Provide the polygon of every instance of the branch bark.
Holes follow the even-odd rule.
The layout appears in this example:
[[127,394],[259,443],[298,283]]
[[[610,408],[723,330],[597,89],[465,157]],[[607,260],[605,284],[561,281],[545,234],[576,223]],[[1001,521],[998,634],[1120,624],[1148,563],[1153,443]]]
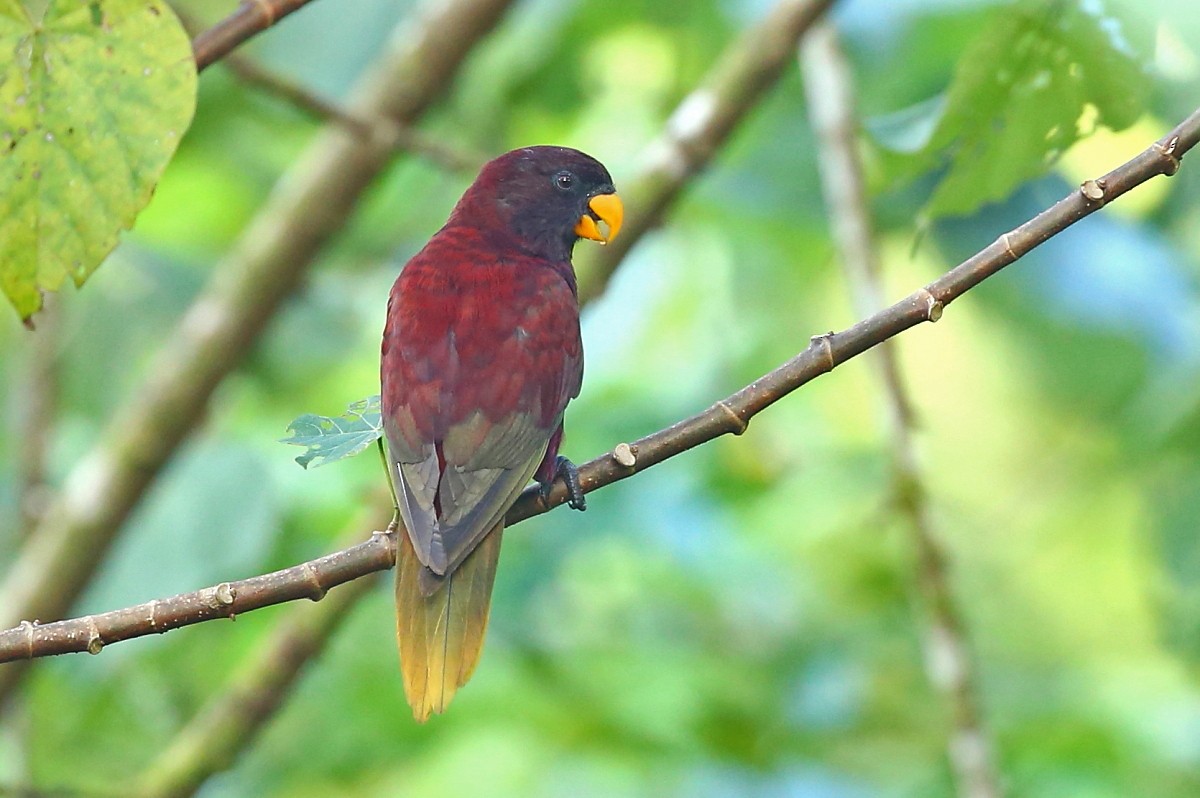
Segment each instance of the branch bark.
[[[181,441],[200,420],[214,390],[258,338],[284,298],[294,290],[320,250],[345,223],[362,194],[389,161],[397,145],[386,124],[381,124],[367,142],[333,124],[323,131],[287,175],[229,255],[216,268],[214,276],[160,352],[146,380],[119,409],[94,448],[81,461],[0,586],[0,626],[8,627],[23,619],[63,616],[99,564],[124,519]],[[497,22],[512,0],[452,0],[432,3],[418,21],[401,25],[384,55],[359,84],[348,107],[357,115],[408,125],[421,115],[449,84],[469,51]],[[12,689],[20,670],[0,669],[0,703]]]
[[196,36],[193,41],[193,49],[197,70],[201,71],[223,57],[250,38],[272,26],[288,15],[308,4],[312,0],[242,0],[236,10],[211,28]]
[[[338,123],[361,139],[370,140],[379,124],[379,120],[357,115],[299,84],[264,67],[253,59],[239,53],[229,53],[222,62],[239,80],[281,99],[309,116],[321,121]],[[454,147],[420,131],[416,126],[400,124],[394,120],[386,120],[387,134],[394,138],[397,150],[419,156],[449,171],[475,174],[488,158],[484,154]]]
[[[402,125],[396,119],[384,120],[358,115],[301,84],[264,66],[246,54],[230,51],[221,58],[221,63],[238,79],[245,84],[277,98],[314,120],[337,123],[361,139],[370,140],[381,124],[390,129],[385,133],[394,137],[397,149],[418,155],[450,171],[474,173],[487,159],[483,154],[454,148],[431,136],[424,134],[414,125]],[[176,14],[190,35],[199,29],[200,23],[183,9],[176,9]],[[194,41],[205,34],[196,34]]]
[[[911,399],[897,359],[894,340],[880,344],[873,362],[878,368],[885,403],[897,508],[910,531],[917,562],[916,580],[924,600],[925,627],[923,645],[930,681],[951,708],[952,724],[946,750],[961,798],[999,798],[1002,794],[990,738],[984,724],[978,697],[978,677],[971,658],[965,625],[948,579],[945,553],[935,535],[916,451]],[[812,125],[817,135],[822,185],[830,221],[857,315],[868,315],[883,305],[879,260],[859,153],[853,81],[834,27],[824,23],[814,26],[802,41],[800,57]]]
[[[1035,247],[1149,179],[1177,172],[1182,156],[1200,141],[1200,113],[1198,109],[1176,128],[1128,162],[1082,186],[923,288],[844,330],[814,336],[804,350],[775,369],[702,412],[629,444],[625,443],[580,467],[580,486],[588,493],[626,478],[724,434],[743,434],[752,417],[798,388],[852,358],[918,324],[940,319],[946,306]],[[314,595],[314,586],[322,591],[365,574],[391,566],[394,546],[384,533],[376,533],[370,540],[355,547],[269,576],[224,584],[236,603],[243,587],[256,591],[258,606]],[[107,644],[104,624],[125,610],[46,624],[23,624],[0,633],[0,663],[86,649],[93,638]],[[544,501],[534,486],[525,491],[505,518],[509,527],[566,502],[566,487],[558,482]],[[122,639],[162,631],[146,621],[122,628]],[[213,617],[207,613],[202,617],[180,617],[173,628]],[[269,586],[254,582],[260,579],[272,580]],[[336,569],[329,566],[330,559],[339,563]],[[99,638],[90,632],[95,625]]]
[[579,259],[579,297],[583,303],[601,294],[622,259],[646,232],[658,224],[668,208],[692,180],[705,169],[733,131],[786,71],[804,32],[833,4],[834,0],[783,0],[758,24],[746,30],[733,45],[727,48],[701,83],[674,111],[661,135],[645,149],[645,166],[636,180],[620,189],[628,211],[622,235],[592,256]]

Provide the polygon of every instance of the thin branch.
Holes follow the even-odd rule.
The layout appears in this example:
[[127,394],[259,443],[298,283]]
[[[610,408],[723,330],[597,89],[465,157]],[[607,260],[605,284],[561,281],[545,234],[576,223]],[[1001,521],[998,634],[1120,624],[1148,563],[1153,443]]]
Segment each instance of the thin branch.
[[753,110],[790,64],[801,36],[832,4],[835,0],[782,0],[759,23],[745,31],[734,44],[728,47],[699,85],[676,108],[661,135],[646,148],[646,164],[636,181],[621,186],[621,193],[628,209],[622,235],[593,255],[579,258],[579,296],[585,302],[601,294],[622,259],[647,231],[656,226],[683,189],[705,169],[739,123]]
[[[375,585],[371,579],[358,579],[315,606],[301,605],[295,607],[248,659],[243,667],[173,739],[140,777],[134,793],[142,798],[186,798],[193,795],[209,777],[232,766],[240,753],[248,749],[252,739],[281,706],[296,683],[307,662],[319,655],[344,617]],[[390,502],[375,500],[365,518],[356,518],[350,527],[353,538],[374,519],[390,513]]]
[[338,123],[360,139],[370,139],[381,126],[386,136],[394,139],[396,149],[422,157],[447,170],[475,174],[488,158],[483,154],[452,146],[410,125],[402,125],[391,119],[370,118],[347,110],[298,83],[268,69],[249,57],[239,53],[230,53],[222,62],[234,75],[245,83],[281,99],[317,120]]
[[[0,662],[58,654],[85,652],[98,654],[106,645],[150,634],[160,634],[187,625],[215,619],[230,619],[253,610],[299,599],[321,600],[329,588],[390,567],[394,564],[394,538],[386,532],[376,532],[367,541],[311,561],[267,574],[230,582],[122,609],[76,619],[45,624],[27,622],[0,634]],[[8,645],[14,644],[17,656],[8,656]]]
[[[93,448],[72,471],[56,503],[48,510],[29,546],[25,547],[0,585],[0,626],[9,627],[24,619],[62,617],[101,561],[125,518],[184,438],[202,418],[212,393],[259,337],[285,297],[295,290],[320,251],[346,222],[362,194],[392,158],[397,142],[385,134],[364,142],[333,126],[323,131],[278,185],[270,199],[228,256],[216,268],[212,279],[161,349],[145,383],[132,392]],[[430,4],[417,22],[402,25],[384,54],[362,79],[348,106],[353,113],[411,124],[443,93],[471,49],[498,21],[512,0],[439,0]],[[0,704],[16,683],[20,669],[0,669]]]
[[359,138],[370,138],[377,122],[354,114],[298,83],[268,69],[250,57],[239,53],[231,53],[221,62],[231,73],[244,83],[280,99],[314,119],[339,124]]
[[[475,173],[487,159],[483,154],[452,147],[432,136],[423,133],[414,126],[401,124],[394,119],[371,117],[355,113],[324,97],[298,82],[267,68],[251,57],[239,52],[229,52],[220,62],[237,78],[247,85],[279,99],[316,121],[336,123],[360,139],[369,140],[378,135],[394,139],[397,150],[418,155],[450,171]],[[177,9],[176,13],[186,30],[193,32],[199,28],[199,22],[185,11]]]
[[[917,581],[924,598],[927,623],[923,645],[931,684],[944,695],[952,711],[952,727],[946,747],[961,798],[997,798],[1002,794],[989,735],[984,725],[978,697],[978,678],[970,656],[966,630],[947,575],[946,557],[933,531],[914,440],[911,401],[897,359],[893,340],[879,345],[873,361],[877,366],[885,400],[898,509],[911,531],[917,562]],[[883,305],[878,252],[872,230],[868,198],[859,154],[853,80],[834,27],[824,23],[814,26],[803,39],[800,53],[809,111],[817,137],[823,192],[857,315],[868,315]]]
[[288,15],[308,4],[312,0],[242,0],[237,9],[231,14],[193,39],[193,49],[197,71],[201,71],[223,57],[250,38],[272,26]]
[[[698,414],[629,444],[625,443],[580,467],[580,484],[585,492],[595,491],[723,435],[744,433],[752,417],[798,388],[852,358],[920,323],[941,319],[944,307],[1035,247],[1152,177],[1176,173],[1183,155],[1200,141],[1200,113],[1199,109],[1166,136],[1129,161],[1100,178],[1086,181],[1081,187],[920,290],[842,331],[814,336],[803,351],[774,370]],[[213,593],[224,587],[237,611],[244,612],[243,586],[251,586],[258,606],[314,595],[314,585],[323,591],[350,579],[391,566],[394,546],[385,533],[375,533],[369,541],[347,550],[267,576],[207,589]],[[109,620],[123,611],[44,624],[24,624],[0,633],[0,663],[87,649],[89,641],[110,642],[99,619]],[[566,502],[566,487],[559,481],[544,502],[535,486],[525,491],[505,518],[509,527]],[[161,631],[146,621],[122,627],[122,639]],[[216,617],[206,610],[204,617],[179,617],[175,627]],[[257,580],[271,580],[269,589]]]

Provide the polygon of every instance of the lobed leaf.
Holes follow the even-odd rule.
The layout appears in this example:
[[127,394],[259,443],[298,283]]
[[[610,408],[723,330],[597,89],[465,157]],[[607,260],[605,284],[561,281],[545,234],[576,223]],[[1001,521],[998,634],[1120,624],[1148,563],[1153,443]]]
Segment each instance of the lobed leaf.
[[306,414],[294,420],[288,427],[291,437],[280,440],[284,443],[307,447],[307,451],[294,459],[304,468],[320,466],[358,454],[382,436],[380,396],[376,395],[352,403],[345,414],[335,417]]

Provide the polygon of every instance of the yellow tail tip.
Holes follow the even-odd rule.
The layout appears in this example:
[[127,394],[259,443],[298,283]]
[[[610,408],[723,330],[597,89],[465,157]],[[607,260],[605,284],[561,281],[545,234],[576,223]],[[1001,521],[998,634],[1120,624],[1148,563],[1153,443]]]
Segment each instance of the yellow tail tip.
[[426,568],[418,559],[407,532],[401,530],[396,573],[395,594],[397,613],[397,637],[406,697],[418,722],[425,723],[431,715],[444,712],[459,688],[469,680],[480,658],[490,611],[490,600],[502,537],[502,524],[498,524],[435,592],[427,596],[422,588],[422,573]]

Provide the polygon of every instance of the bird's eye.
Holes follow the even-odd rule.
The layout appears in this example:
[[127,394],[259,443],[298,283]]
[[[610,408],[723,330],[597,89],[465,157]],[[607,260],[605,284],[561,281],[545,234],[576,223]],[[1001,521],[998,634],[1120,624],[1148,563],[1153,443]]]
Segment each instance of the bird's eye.
[[562,190],[568,190],[573,186],[574,180],[574,176],[569,172],[564,171],[557,174],[554,179],[557,187]]

